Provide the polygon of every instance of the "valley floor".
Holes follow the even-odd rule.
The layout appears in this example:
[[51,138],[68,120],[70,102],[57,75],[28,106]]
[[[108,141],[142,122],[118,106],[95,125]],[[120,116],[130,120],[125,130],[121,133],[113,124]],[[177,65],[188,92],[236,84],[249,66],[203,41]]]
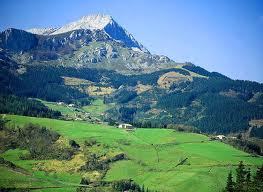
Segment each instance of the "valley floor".
[[[198,192],[218,191],[222,190],[225,185],[228,172],[235,169],[238,163],[242,161],[253,170],[263,163],[263,157],[254,157],[244,152],[238,150],[230,146],[218,141],[210,141],[208,137],[204,135],[192,133],[183,133],[168,129],[137,129],[132,132],[128,132],[122,129],[101,124],[93,124],[77,121],[68,121],[12,115],[4,115],[4,118],[10,120],[7,124],[11,127],[22,126],[29,123],[38,124],[49,128],[57,132],[67,139],[73,139],[82,146],[86,140],[93,139],[101,145],[94,146],[90,149],[95,153],[110,155],[114,154],[123,153],[127,156],[127,160],[121,160],[110,164],[110,168],[102,179],[105,181],[111,181],[123,179],[132,179],[137,183],[153,190],[169,192],[189,192],[193,191]],[[96,174],[92,173],[79,172],[76,168],[85,163],[81,151],[68,161],[48,160],[21,160],[19,157],[28,151],[17,149],[5,151],[0,156],[23,169],[13,169],[0,165],[0,187],[32,188],[38,191],[75,191],[79,184],[82,176],[89,176],[91,180],[96,179]]]

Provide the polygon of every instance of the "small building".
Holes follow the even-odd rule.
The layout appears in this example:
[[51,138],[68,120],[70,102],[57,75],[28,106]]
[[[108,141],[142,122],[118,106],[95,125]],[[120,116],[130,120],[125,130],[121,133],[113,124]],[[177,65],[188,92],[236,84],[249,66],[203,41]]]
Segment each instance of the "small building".
[[77,121],[82,121],[84,119],[77,117],[74,119]]
[[232,139],[236,139],[238,138],[234,136],[232,136],[228,138]]
[[62,102],[58,102],[57,105],[63,105],[65,103]]
[[67,105],[70,107],[74,107],[76,105],[72,104]]
[[226,138],[224,135],[218,135],[217,134],[216,139],[222,140]]
[[119,126],[117,127],[124,129],[134,129],[134,127],[130,124],[119,124]]

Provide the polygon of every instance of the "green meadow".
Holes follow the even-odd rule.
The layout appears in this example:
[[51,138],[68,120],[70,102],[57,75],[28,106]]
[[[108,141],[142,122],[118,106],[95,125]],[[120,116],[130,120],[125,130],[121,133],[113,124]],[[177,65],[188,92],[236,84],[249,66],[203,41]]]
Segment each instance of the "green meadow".
[[78,107],[71,106],[71,107],[66,104],[60,104],[60,105],[56,102],[51,102],[43,100],[38,99],[36,99],[40,101],[46,106],[50,109],[57,111],[60,111],[63,116],[66,116],[76,118],[76,116],[81,116],[85,114],[83,113],[89,113],[90,116],[93,117],[101,119],[104,112],[108,110],[114,106],[114,104],[105,104],[103,103],[103,99],[99,98],[95,98],[97,99],[92,100],[90,105],[84,106],[80,108]]
[[105,104],[103,103],[103,99],[96,99],[92,101],[91,104],[86,106],[82,107],[83,110],[95,116],[96,117],[101,117],[102,113],[103,113],[108,110],[114,106],[114,104]]
[[[192,133],[177,132],[169,129],[137,129],[132,132],[102,124],[93,124],[77,121],[68,121],[12,115],[5,115],[5,118],[9,120],[8,125],[12,128],[30,123],[42,125],[56,131],[64,137],[69,139],[73,139],[81,145],[87,140],[91,138],[104,145],[112,152],[122,152],[129,158],[111,164],[109,169],[103,179],[106,181],[111,181],[123,179],[132,179],[138,183],[153,190],[169,192],[189,192],[193,191],[197,192],[220,191],[225,185],[228,172],[235,169],[237,164],[242,161],[253,170],[263,163],[263,157],[254,157],[242,151],[236,149],[219,141],[210,141],[208,137],[204,135]],[[75,191],[74,185],[79,184],[82,174],[78,172],[45,172],[37,169],[37,164],[46,160],[22,160],[18,157],[27,151],[16,149],[14,150],[9,150],[0,155],[6,159],[27,170],[29,174],[21,174],[2,166],[0,172],[0,186],[56,186],[60,186],[63,188],[44,189],[44,191]],[[97,148],[94,148],[95,153]]]
[[60,105],[56,103],[58,102],[51,102],[38,99],[36,99],[40,101],[50,109],[57,111],[60,111],[62,115],[67,115],[74,116],[76,112],[75,111],[76,108],[67,106],[66,104],[62,104]]

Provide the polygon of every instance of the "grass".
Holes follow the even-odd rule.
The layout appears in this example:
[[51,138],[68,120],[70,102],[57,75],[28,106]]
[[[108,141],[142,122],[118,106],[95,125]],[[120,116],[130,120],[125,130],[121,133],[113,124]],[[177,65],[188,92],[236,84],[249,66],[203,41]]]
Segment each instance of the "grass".
[[113,107],[114,104],[104,104],[102,99],[99,97],[92,101],[90,105],[84,106],[82,108],[74,107],[69,107],[68,105],[64,104],[60,105],[55,102],[50,102],[38,99],[39,100],[45,105],[49,108],[53,110],[59,111],[61,112],[63,116],[67,116],[69,117],[76,118],[76,116],[85,116],[85,113],[89,113],[89,116],[101,119],[103,118],[103,113],[107,110]]
[[[211,191],[219,191],[224,187],[229,170],[234,170],[236,166],[241,160],[253,170],[259,165],[263,164],[263,158],[253,157],[248,154],[223,143],[218,141],[209,141],[209,138],[200,134],[178,132],[166,129],[138,129],[133,132],[127,132],[124,130],[101,124],[92,124],[81,122],[77,122],[57,120],[11,115],[5,115],[10,120],[9,126],[19,125],[21,126],[30,122],[40,124],[56,131],[66,138],[73,139],[82,145],[85,140],[91,138],[96,139],[99,143],[104,144],[108,148],[93,148],[94,152],[103,153],[111,153],[122,152],[126,154],[129,160],[118,161],[112,164],[103,180],[110,181],[124,179],[132,179],[150,189],[161,191],[170,191],[174,192],[187,191],[198,191],[202,192]],[[26,153],[26,151],[16,150],[12,150],[4,153],[4,157],[20,166],[32,171],[36,162],[17,159],[19,153]],[[66,172],[60,172],[56,177],[65,182],[74,181],[79,183],[80,175],[71,175]],[[52,176],[45,176],[43,172],[35,172],[35,177],[44,179],[48,178],[52,179]],[[188,158],[184,165],[178,165],[184,158]]]
[[87,112],[91,114],[92,114],[97,117],[101,117],[104,112],[113,107],[113,104],[104,104],[102,99],[99,99],[99,98],[92,101],[91,105],[86,106],[85,105],[82,109]]
[[73,107],[70,107],[65,104],[61,105],[57,104],[57,102],[50,102],[38,99],[39,100],[45,105],[49,108],[56,111],[60,111],[62,114],[63,115],[68,115],[74,117],[76,112],[75,109],[77,108]]
[[40,163],[45,163],[50,160],[21,160],[19,157],[29,152],[25,150],[15,149],[13,150],[9,150],[2,154],[0,154],[0,157],[2,157],[6,160],[10,161],[14,163],[19,167],[27,171],[27,173],[16,171],[2,165],[0,165],[0,187],[6,187],[10,188],[11,187],[20,188],[37,187],[42,188],[53,186],[59,187],[58,186],[64,187],[62,186],[73,184],[71,183],[78,184],[82,175],[78,174],[75,174],[63,172],[48,172],[40,171],[35,169],[36,165]]
[[[31,174],[25,174],[18,172],[17,172],[6,167],[1,165],[0,168],[0,187],[9,188],[36,188],[57,187],[64,187],[66,188],[71,187],[71,191],[75,191],[75,187],[69,184],[75,182],[79,183],[80,179],[80,175],[72,175],[65,173],[56,173],[46,174],[45,172],[37,171],[31,171]],[[49,189],[49,191],[54,191],[54,189]],[[67,187],[64,186],[66,185]]]

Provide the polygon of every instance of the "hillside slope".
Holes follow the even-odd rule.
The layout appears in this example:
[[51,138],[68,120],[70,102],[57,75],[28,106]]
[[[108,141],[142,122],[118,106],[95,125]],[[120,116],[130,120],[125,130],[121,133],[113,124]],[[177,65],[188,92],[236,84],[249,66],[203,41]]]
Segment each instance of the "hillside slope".
[[178,63],[165,56],[154,55],[145,50],[128,32],[109,16],[102,15],[88,16],[57,29],[52,28],[28,30],[32,33],[17,29],[8,29],[0,33],[0,80],[1,94],[11,94],[21,97],[29,97],[42,99],[47,101],[73,103],[80,106],[89,104],[95,98],[100,97],[106,105],[111,103],[114,107],[104,113],[104,121],[119,123],[124,122],[131,123],[139,127],[171,127],[182,124],[196,128],[203,132],[218,133],[245,132],[249,126],[249,121],[263,119],[263,85],[256,82],[233,80],[216,72],[210,72],[191,63]]
[[[79,183],[81,177],[87,177],[92,181],[99,179],[94,172],[79,171],[77,168],[85,163],[85,141],[93,140],[93,144],[89,145],[86,155],[91,152],[101,157],[100,161],[115,154],[125,154],[126,159],[110,163],[110,166],[103,180],[110,181],[124,179],[133,179],[139,184],[152,190],[165,191],[200,191],[200,192],[221,190],[224,186],[228,171],[234,169],[240,160],[242,161],[253,170],[262,163],[262,158],[253,157],[241,151],[217,141],[210,141],[208,137],[199,134],[178,132],[167,129],[138,129],[133,132],[128,132],[124,130],[104,125],[89,124],[82,122],[64,121],[41,118],[8,115],[4,118],[11,120],[8,124],[22,126],[30,122],[39,125],[48,127],[62,136],[67,140],[71,139],[77,142],[81,147],[80,151],[70,160],[63,161],[54,159],[45,160],[37,159],[32,160],[28,159],[22,160],[18,156],[27,153],[18,149],[14,150],[10,149],[0,156],[29,172],[33,176],[25,175],[25,178],[19,182],[15,182],[18,177],[11,177],[7,178],[11,185],[10,186],[24,187],[35,186],[50,186],[48,182],[43,185],[38,183],[39,179],[48,179],[52,186],[58,186],[65,187]],[[2,174],[8,173],[9,175],[13,172],[1,166]],[[28,177],[36,178],[31,182],[26,182]],[[78,163],[74,165],[74,158],[78,158]],[[0,182],[0,186],[6,186],[6,183]],[[72,190],[68,187],[68,191],[74,191],[75,187]],[[207,182],[200,182],[201,178]],[[46,190],[47,191],[53,191],[54,189]],[[55,167],[52,165],[56,163]]]

